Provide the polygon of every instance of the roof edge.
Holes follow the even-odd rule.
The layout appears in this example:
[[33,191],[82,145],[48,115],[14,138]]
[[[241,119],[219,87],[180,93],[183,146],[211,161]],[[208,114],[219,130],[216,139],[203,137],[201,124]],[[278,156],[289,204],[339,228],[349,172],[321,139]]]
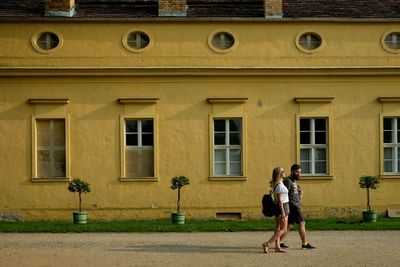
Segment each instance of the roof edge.
[[266,22],[270,23],[289,22],[323,22],[346,23],[380,23],[400,22],[400,18],[337,18],[333,17],[327,18],[264,18],[260,17],[254,18],[244,18],[238,17],[234,18],[222,17],[203,17],[199,18],[185,17],[167,17],[159,18],[161,17],[143,18],[94,18],[60,17],[0,17],[0,22],[14,22],[18,23],[29,22],[65,22],[63,23],[80,22],[185,22],[183,23],[192,22],[235,22],[239,23],[248,22]]

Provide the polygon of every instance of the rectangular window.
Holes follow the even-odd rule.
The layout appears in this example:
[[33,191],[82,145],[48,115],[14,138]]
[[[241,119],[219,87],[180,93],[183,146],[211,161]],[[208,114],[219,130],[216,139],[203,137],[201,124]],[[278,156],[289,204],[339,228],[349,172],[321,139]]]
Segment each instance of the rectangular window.
[[395,173],[400,173],[400,118],[383,118],[383,127],[384,163],[384,172],[392,174]]
[[326,118],[300,118],[300,164],[302,168],[302,172],[305,174],[319,175],[318,174],[326,175],[328,168],[328,152],[327,154],[328,146],[327,147],[328,139],[328,122]]
[[213,132],[214,140],[213,148],[214,158],[214,176],[239,176],[243,175],[242,160],[242,120],[238,118],[239,119],[214,119],[214,134]]
[[154,177],[154,123],[153,119],[125,119],[125,129],[124,133],[125,137],[125,146],[124,144],[125,152],[125,176],[133,178]]
[[66,152],[65,119],[36,119],[36,141],[37,177],[44,178],[54,178],[59,177],[66,178]]

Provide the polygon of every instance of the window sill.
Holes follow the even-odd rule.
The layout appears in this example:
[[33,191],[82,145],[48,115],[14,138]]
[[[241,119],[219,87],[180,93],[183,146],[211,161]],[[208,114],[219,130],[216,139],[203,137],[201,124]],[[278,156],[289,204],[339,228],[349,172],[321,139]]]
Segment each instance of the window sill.
[[71,180],[68,178],[63,177],[61,178],[30,178],[30,181],[33,182],[68,182]]
[[158,182],[158,177],[141,177],[139,178],[120,178],[120,182]]
[[243,176],[210,176],[209,179],[209,181],[246,181],[247,179],[247,177]]
[[379,178],[382,179],[400,179],[400,174],[396,174],[390,175],[386,174],[384,175],[380,175]]
[[333,180],[333,175],[304,175],[304,174],[300,176],[300,180]]

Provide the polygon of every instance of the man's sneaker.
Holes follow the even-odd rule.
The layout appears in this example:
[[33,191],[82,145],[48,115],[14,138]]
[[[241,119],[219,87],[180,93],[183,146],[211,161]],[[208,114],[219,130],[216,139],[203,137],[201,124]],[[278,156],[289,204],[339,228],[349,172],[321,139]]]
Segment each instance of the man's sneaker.
[[285,243],[280,243],[280,247],[285,249],[288,248],[290,247],[284,244]]
[[307,245],[302,245],[302,249],[314,249],[316,248],[309,243],[305,244]]

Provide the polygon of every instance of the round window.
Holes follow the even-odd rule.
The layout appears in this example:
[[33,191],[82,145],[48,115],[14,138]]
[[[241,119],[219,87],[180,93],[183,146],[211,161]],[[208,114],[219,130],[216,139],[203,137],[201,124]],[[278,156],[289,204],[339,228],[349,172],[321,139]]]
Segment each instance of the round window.
[[59,49],[62,45],[62,39],[60,34],[52,31],[42,30],[32,35],[31,42],[32,46],[39,52],[44,53],[51,53]]
[[151,35],[139,30],[134,30],[136,31],[129,31],[124,34],[122,38],[122,43],[125,48],[130,51],[136,53],[140,53],[152,46],[152,39]]
[[134,32],[130,34],[129,34],[127,38],[127,42],[128,46],[134,49],[142,49],[146,48],[149,44],[150,43],[150,39],[148,35],[142,32]]
[[299,45],[303,48],[307,50],[314,50],[320,47],[322,43],[321,37],[318,35],[314,33],[306,33],[302,35],[301,35],[299,39]]
[[37,46],[42,49],[45,50],[50,50],[56,48],[59,44],[59,39],[57,35],[53,33],[49,32],[45,32],[41,34],[37,40]]
[[211,42],[214,47],[220,50],[225,50],[229,49],[233,47],[235,43],[235,41],[234,37],[230,34],[226,32],[219,32],[214,35]]
[[384,39],[384,44],[390,49],[396,50],[400,49],[400,33],[398,32],[393,32],[386,35],[386,37]]

